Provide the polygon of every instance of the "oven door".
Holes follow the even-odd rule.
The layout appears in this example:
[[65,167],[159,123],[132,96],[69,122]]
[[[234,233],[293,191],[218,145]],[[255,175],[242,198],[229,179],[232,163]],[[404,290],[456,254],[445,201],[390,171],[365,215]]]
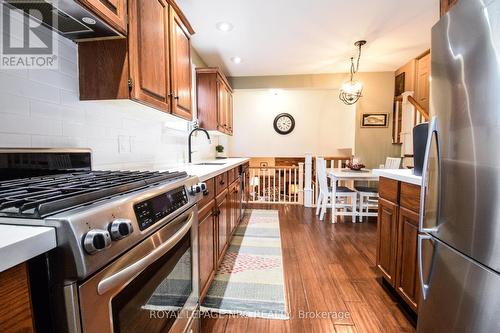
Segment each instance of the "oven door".
[[143,241],[91,278],[79,286],[79,295],[82,329],[85,333],[170,332],[184,332],[192,325],[198,306],[199,293],[198,286],[198,248],[197,243],[198,217],[197,209],[195,205],[158,231]]

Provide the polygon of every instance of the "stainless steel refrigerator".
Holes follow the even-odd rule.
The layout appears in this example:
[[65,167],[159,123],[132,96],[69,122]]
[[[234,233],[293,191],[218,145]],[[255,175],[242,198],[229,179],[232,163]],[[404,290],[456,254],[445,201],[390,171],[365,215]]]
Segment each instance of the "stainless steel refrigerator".
[[440,332],[500,332],[500,0],[459,0],[458,4],[432,28],[431,96],[430,100],[431,120],[424,167],[421,206],[422,214],[419,227],[419,263],[422,294],[419,305],[418,332],[425,333]]

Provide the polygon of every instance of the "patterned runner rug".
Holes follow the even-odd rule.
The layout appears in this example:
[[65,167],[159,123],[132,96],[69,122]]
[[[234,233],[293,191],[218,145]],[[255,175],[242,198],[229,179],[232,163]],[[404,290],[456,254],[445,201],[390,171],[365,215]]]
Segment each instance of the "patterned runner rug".
[[238,314],[244,316],[277,319],[289,319],[286,307],[284,279],[278,211],[274,210],[252,210],[246,214],[238,227],[201,307],[201,311],[210,311],[223,314]]

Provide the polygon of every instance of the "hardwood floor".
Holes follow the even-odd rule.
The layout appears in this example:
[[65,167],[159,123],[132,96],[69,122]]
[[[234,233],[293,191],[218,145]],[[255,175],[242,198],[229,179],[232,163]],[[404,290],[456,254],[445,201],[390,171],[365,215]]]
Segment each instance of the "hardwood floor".
[[339,333],[350,332],[367,333],[384,332],[415,332],[412,321],[400,307],[395,297],[384,289],[375,267],[376,223],[372,222],[353,224],[349,222],[345,223],[330,224],[327,216],[323,222],[318,220],[313,209],[295,205],[265,206],[255,206],[254,208],[279,210],[285,278],[290,319],[286,321],[228,316],[202,318],[202,333],[217,332],[335,332]]

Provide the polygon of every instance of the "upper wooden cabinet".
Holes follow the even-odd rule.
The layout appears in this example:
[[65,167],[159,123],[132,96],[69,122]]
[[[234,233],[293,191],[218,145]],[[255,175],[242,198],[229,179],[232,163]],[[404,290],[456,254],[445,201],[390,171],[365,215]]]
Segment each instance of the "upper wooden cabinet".
[[80,100],[125,99],[130,99],[165,112],[168,112],[188,120],[192,120],[191,93],[191,68],[190,37],[194,32],[185,18],[172,0],[153,0],[149,1],[129,0],[129,31],[127,39],[83,42],[79,44],[79,66]]
[[171,53],[172,93],[173,95],[172,112],[177,115],[187,119],[192,119],[192,102],[191,98],[192,76],[191,65],[190,42],[190,33],[175,10],[170,9],[170,27]]
[[458,4],[458,0],[440,0],[440,16],[442,16],[446,14],[457,2]]
[[130,78],[131,78],[130,91],[131,98],[162,110],[169,111],[170,71],[168,71],[169,65],[169,52],[168,25],[169,21],[168,4],[163,0],[155,0],[140,2],[137,0],[129,0],[130,24],[129,38],[128,38]]
[[86,6],[90,10],[115,29],[125,35],[127,34],[127,0],[79,0],[79,2]]
[[229,135],[233,135],[233,113],[232,90],[227,79],[219,69],[214,67],[208,68],[196,68],[196,79],[198,118],[201,127],[210,130],[216,130]]
[[415,99],[428,113],[429,111],[430,80],[431,60],[431,56],[429,51],[420,56],[416,59],[416,63],[415,88]]

